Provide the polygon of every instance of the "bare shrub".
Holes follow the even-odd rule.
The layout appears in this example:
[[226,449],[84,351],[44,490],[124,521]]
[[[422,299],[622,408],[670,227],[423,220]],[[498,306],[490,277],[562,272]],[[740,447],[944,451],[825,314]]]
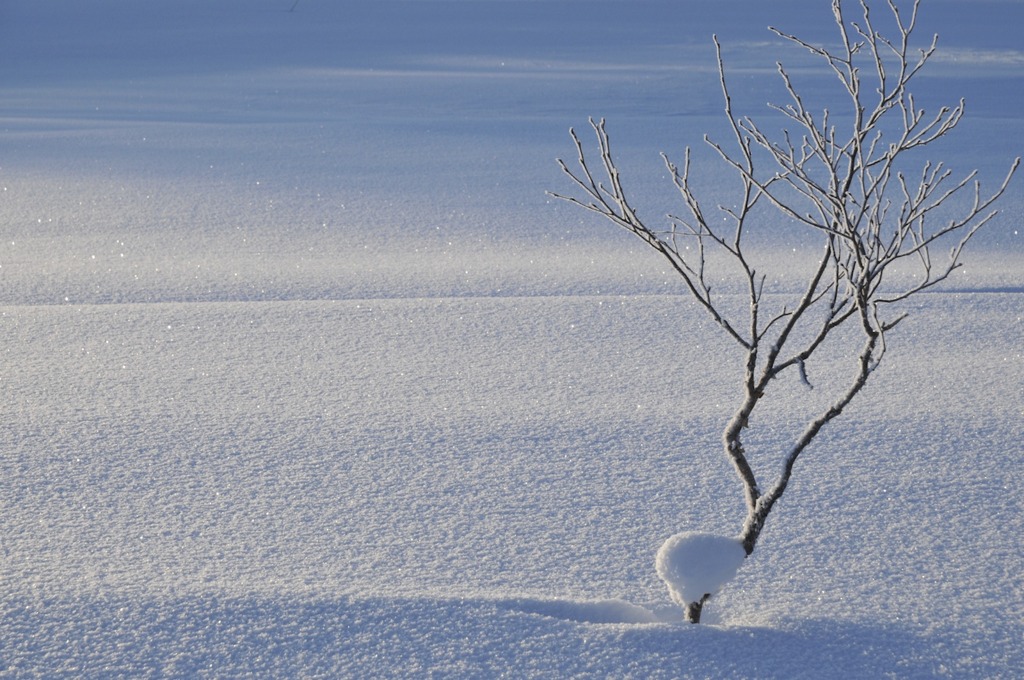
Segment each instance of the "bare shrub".
[[[921,0],[901,10],[894,0],[886,0],[890,38],[878,30],[866,0],[860,0],[857,20],[846,18],[843,1],[831,3],[840,42],[834,47],[817,46],[775,28],[769,29],[782,39],[812,53],[839,80],[838,117],[828,109],[811,110],[782,63],[776,64],[788,101],[768,105],[786,121],[782,130],[770,131],[751,118],[734,111],[719,39],[714,38],[720,81],[732,139],[729,148],[705,136],[704,140],[739,181],[734,207],[710,206],[698,196],[692,180],[690,147],[679,166],[662,155],[686,210],[679,216],[670,215],[666,227],[656,229],[640,218],[629,200],[613,156],[604,119],[590,121],[597,140],[597,158],[588,157],[575,131],[570,131],[578,156],[576,170],[558,160],[579,191],[575,196],[551,194],[600,215],[639,237],[669,263],[693,298],[740,349],[745,370],[736,410],[723,430],[722,445],[742,484],[747,513],[738,540],[748,556],[754,550],[770,512],[786,490],[798,459],[828,422],[840,415],[880,365],[887,352],[886,338],[905,316],[897,304],[945,280],[959,265],[965,245],[996,213],[991,206],[1004,193],[1020,161],[1017,157],[997,190],[983,194],[976,170],[958,179],[942,162],[908,163],[907,153],[926,147],[955,130],[965,111],[964,100],[930,114],[918,106],[908,86],[935,53],[938,35],[921,49],[910,46]],[[744,446],[745,431],[773,381],[792,371],[809,387],[808,367],[827,338],[841,328],[855,327],[863,340],[851,351],[852,374],[827,406],[810,421],[789,448],[779,451],[781,472],[765,486],[753,469]],[[801,295],[776,307],[766,296],[769,278],[752,264],[750,235],[767,215],[803,226],[819,242],[819,259],[809,264]],[[737,313],[712,286],[724,266],[742,276],[747,304]],[[709,593],[685,606],[689,620],[696,622]],[[885,277],[909,264],[917,271],[914,277]],[[938,247],[948,248],[946,256],[933,256]]]

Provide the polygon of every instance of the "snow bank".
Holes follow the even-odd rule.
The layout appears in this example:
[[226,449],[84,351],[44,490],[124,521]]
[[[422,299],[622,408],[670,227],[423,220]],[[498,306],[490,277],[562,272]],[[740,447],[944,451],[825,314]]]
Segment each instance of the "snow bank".
[[[649,562],[653,539],[743,512],[735,475],[718,451],[720,426],[733,410],[734,349],[642,244],[543,193],[568,188],[553,159],[573,153],[566,128],[606,115],[636,201],[655,215],[680,208],[657,154],[711,136],[726,139],[710,34],[719,31],[741,95],[757,114],[772,91],[764,45],[767,23],[830,41],[829,13],[816,2],[694,4],[675,0],[587,5],[574,0],[334,3],[289,0],[0,2],[0,349],[4,354],[0,411],[0,676],[5,677],[930,677],[1016,677],[1024,664],[1024,534],[1005,530],[1019,523],[1022,446],[1024,193],[1015,185],[961,269],[932,294],[919,296],[892,339],[892,357],[842,418],[821,435],[744,578],[715,597],[723,626],[685,626]],[[922,9],[922,33],[996,56],[937,62],[922,98],[968,97],[967,135],[942,142],[950,166],[1002,179],[1010,140],[1024,138],[1024,88],[1006,74],[1020,48],[1021,3],[976,1],[966,23],[961,2],[935,0]],[[730,571],[710,558],[736,555],[731,539],[711,537],[712,551],[664,551],[682,592],[714,590]],[[774,429],[750,447],[777,452],[804,424],[794,414],[826,396],[820,369],[813,390],[775,393]],[[768,262],[792,288],[799,256],[781,239]],[[812,97],[835,79],[801,77]],[[718,171],[702,167],[701,181],[716,189]],[[726,301],[734,281],[713,282]]]
[[666,584],[673,600],[682,605],[698,601],[706,594],[713,594],[719,591],[723,585],[733,578],[747,555],[738,539],[713,534],[694,532],[684,532],[672,536],[662,545],[657,554],[655,565],[657,573]]

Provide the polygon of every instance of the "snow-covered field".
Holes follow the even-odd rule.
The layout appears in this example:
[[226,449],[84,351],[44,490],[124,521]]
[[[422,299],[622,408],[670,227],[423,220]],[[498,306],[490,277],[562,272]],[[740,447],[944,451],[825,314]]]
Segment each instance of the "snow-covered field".
[[[828,6],[816,0],[765,2],[434,0],[338,2],[295,0],[120,0],[0,2],[0,677],[1019,677],[1024,671],[1024,506],[1021,496],[1024,425],[1024,185],[1019,177],[960,269],[941,289],[915,298],[874,381],[808,451],[752,558],[705,610],[706,625],[686,625],[653,567],[659,545],[679,530],[735,534],[743,517],[741,490],[719,449],[719,433],[736,400],[733,349],[640,244],[543,193],[567,188],[553,158],[573,155],[566,129],[604,115],[640,203],[654,213],[675,207],[658,154],[724,131],[709,35],[717,32],[735,69],[738,104],[757,112],[776,92],[773,61],[803,58],[770,39],[768,23],[816,40],[832,35]],[[952,167],[997,183],[1024,140],[1024,1],[923,0],[922,39],[937,31],[944,50],[918,85],[927,105],[967,97],[968,115],[956,136],[934,148]],[[801,402],[776,410],[766,446],[788,442]],[[825,96],[831,77],[799,70],[809,92]],[[764,246],[777,263],[790,246],[784,233]]]

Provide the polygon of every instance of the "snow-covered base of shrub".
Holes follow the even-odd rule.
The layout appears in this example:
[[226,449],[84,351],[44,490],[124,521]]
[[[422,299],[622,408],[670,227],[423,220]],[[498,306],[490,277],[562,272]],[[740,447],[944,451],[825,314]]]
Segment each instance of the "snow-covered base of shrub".
[[673,600],[682,606],[699,601],[705,596],[718,592],[722,586],[733,578],[746,556],[740,541],[736,538],[697,532],[684,532],[674,535],[666,540],[657,553],[655,565],[657,573],[666,584]]

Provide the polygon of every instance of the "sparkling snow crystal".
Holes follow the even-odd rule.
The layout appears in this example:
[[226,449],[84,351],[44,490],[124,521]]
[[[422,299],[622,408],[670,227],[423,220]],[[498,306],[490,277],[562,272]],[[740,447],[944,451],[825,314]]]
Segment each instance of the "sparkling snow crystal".
[[672,536],[661,546],[656,557],[656,571],[668,587],[673,600],[681,605],[698,601],[706,594],[713,594],[734,577],[746,555],[741,543],[735,538],[696,532],[684,532]]

